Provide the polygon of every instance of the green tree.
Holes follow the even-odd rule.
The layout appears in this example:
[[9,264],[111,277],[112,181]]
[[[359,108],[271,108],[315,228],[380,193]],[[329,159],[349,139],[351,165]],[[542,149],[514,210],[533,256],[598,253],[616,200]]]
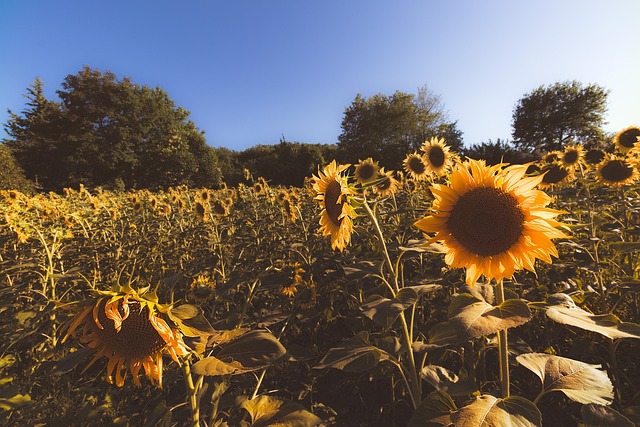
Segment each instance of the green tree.
[[93,186],[158,189],[181,184],[214,186],[220,177],[215,150],[207,146],[204,136],[188,118],[189,112],[176,106],[163,89],[136,85],[128,78],[118,80],[114,74],[84,67],[78,74],[66,76],[58,93],[61,103],[56,105],[58,113],[45,116],[51,132],[44,134],[33,117],[42,108],[53,104],[42,101],[30,91],[31,97],[39,101],[21,117],[13,115],[6,127],[13,139],[5,142],[16,152],[18,160],[28,166],[42,155],[25,136],[37,134],[48,148],[48,163],[54,165],[55,173],[49,173],[42,181],[47,189],[59,190],[64,187],[82,185]]
[[31,193],[34,189],[34,185],[30,180],[26,179],[22,170],[18,165],[10,149],[3,144],[0,144],[0,190],[8,190],[12,189],[27,193]]
[[494,142],[491,140],[466,147],[462,150],[462,154],[468,158],[480,160],[485,160],[487,164],[492,165],[503,163],[521,164],[532,161],[537,159],[534,155],[516,150],[514,146],[507,141],[499,138]]
[[605,124],[604,117],[606,110],[608,91],[595,84],[591,84],[586,87],[576,80],[555,83],[549,86],[541,86],[526,95],[518,101],[514,109],[512,120],[512,130],[513,142],[516,148],[525,151],[531,152],[535,150],[547,151],[560,150],[569,140],[589,145],[597,144],[603,137],[602,125]]
[[[381,165],[396,169],[400,167],[404,158],[408,152],[418,150],[423,142],[438,133],[438,127],[447,125],[446,116],[440,98],[429,91],[426,87],[421,87],[416,95],[397,91],[391,96],[379,94],[366,98],[358,94],[353,102],[344,112],[338,146],[340,161],[353,163],[365,157],[371,157],[379,161]],[[457,132],[455,123],[449,123],[443,130]]]

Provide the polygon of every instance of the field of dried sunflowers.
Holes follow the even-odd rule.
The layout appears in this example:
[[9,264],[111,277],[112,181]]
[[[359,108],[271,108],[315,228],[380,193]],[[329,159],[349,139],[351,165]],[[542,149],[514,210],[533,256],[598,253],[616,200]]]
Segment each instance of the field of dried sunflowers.
[[420,152],[408,153],[402,171],[384,170],[370,157],[354,165],[324,164],[303,188],[277,188],[247,172],[245,183],[235,188],[173,188],[164,192],[67,189],[64,194],[26,195],[13,190],[0,193],[0,423],[6,425],[277,426],[431,426],[460,425],[631,426],[640,422],[640,298],[640,199],[638,179],[638,127],[621,130],[608,150],[588,150],[573,143],[533,164],[488,166],[482,161],[460,158],[439,138],[425,142]]

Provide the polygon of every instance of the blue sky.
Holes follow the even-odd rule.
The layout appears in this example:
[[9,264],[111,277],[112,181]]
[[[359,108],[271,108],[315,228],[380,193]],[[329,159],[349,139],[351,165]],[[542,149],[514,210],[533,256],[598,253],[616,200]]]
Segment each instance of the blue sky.
[[243,150],[257,144],[276,144],[283,134],[288,142],[337,143],[343,113],[358,93],[368,97],[378,93],[389,95],[398,90],[415,94],[422,85],[441,97],[450,120],[457,121],[466,145],[501,138],[510,140],[512,111],[517,101],[539,86],[574,79],[586,84],[595,83],[610,90],[606,130],[612,132],[640,123],[640,39],[640,0],[547,0],[525,1],[499,0],[196,0],[0,0],[0,124],[8,122],[7,108],[19,113],[24,107],[26,88],[40,75],[48,98],[58,100],[55,92],[68,74],[76,74],[84,65],[132,78],[136,84],[162,87],[177,104],[191,112],[191,118],[212,146]]

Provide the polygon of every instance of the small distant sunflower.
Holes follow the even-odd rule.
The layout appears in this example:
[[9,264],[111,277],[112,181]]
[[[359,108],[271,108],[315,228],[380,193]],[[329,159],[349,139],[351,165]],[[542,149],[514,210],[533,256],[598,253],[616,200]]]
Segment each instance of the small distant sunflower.
[[640,145],[639,141],[640,133],[640,127],[636,126],[630,126],[616,133],[613,139],[613,144],[618,148],[620,152],[625,153],[636,146]]
[[356,181],[361,184],[365,184],[370,182],[376,179],[378,174],[379,167],[378,162],[372,160],[372,158],[366,158],[368,159],[362,160],[356,165],[355,172],[354,176]]
[[594,148],[587,151],[584,156],[585,162],[590,165],[595,165],[601,162],[605,159],[606,155],[606,153],[601,149]]
[[[421,181],[426,180],[429,176],[429,170],[426,163],[425,159],[420,155],[415,152],[407,155],[405,158],[403,163],[404,169],[413,179],[417,181]],[[432,151],[436,151],[433,148]]]
[[561,156],[562,155],[560,151],[552,151],[547,153],[542,156],[541,161],[546,164],[553,164],[560,160]]
[[466,269],[466,284],[473,285],[482,274],[489,279],[501,280],[512,276],[516,270],[525,269],[533,271],[536,258],[551,263],[551,256],[558,257],[557,250],[550,239],[567,237],[557,228],[560,224],[553,218],[562,212],[545,207],[553,200],[542,191],[534,189],[543,177],[525,177],[526,165],[512,165],[502,169],[502,165],[488,166],[482,161],[469,160],[462,164],[458,164],[452,173],[450,186],[438,183],[430,187],[435,198],[432,204],[435,213],[416,222],[415,226],[424,232],[437,234],[429,241],[441,241],[446,248],[445,262],[453,267]]
[[440,177],[446,175],[446,174],[452,166],[455,156],[450,150],[450,146],[446,145],[443,138],[432,137],[429,142],[425,141],[421,146],[421,150],[424,154],[424,158],[428,173],[432,173]]
[[353,220],[356,216],[355,210],[352,204],[352,197],[354,190],[349,186],[347,177],[341,173],[351,165],[338,165],[334,159],[329,165],[325,166],[323,170],[318,172],[318,176],[313,176],[313,188],[317,195],[315,199],[319,203],[322,208],[319,223],[321,227],[319,231],[325,236],[330,236],[332,248],[342,251],[350,242],[353,229]]
[[202,188],[199,193],[200,199],[201,201],[206,202],[210,199],[210,191],[206,188]]
[[254,194],[259,195],[265,193],[265,188],[262,182],[255,182],[253,186],[253,190]]
[[287,190],[282,189],[278,191],[276,195],[276,200],[281,204],[287,199],[289,198],[289,194]]
[[143,367],[148,378],[162,386],[163,354],[170,354],[173,360],[179,363],[178,357],[189,354],[189,349],[185,344],[180,331],[170,325],[172,321],[163,319],[162,314],[167,313],[169,306],[159,304],[154,292],[146,293],[122,286],[116,290],[104,292],[99,291],[97,298],[89,300],[84,308],[71,319],[63,328],[64,335],[63,343],[82,325],[80,341],[96,351],[94,357],[84,369],[83,373],[101,357],[107,357],[107,382],[114,383],[115,370],[115,384],[120,387],[124,385],[127,364],[136,385],[140,386],[139,373]]
[[584,161],[585,150],[582,145],[576,144],[571,144],[566,146],[564,150],[561,154],[559,160],[562,165],[567,168],[575,168]]
[[206,221],[208,218],[208,214],[209,210],[208,205],[200,201],[197,201],[194,206],[194,211],[199,220]]
[[554,185],[562,185],[566,183],[571,180],[574,176],[573,172],[569,169],[559,164],[551,164],[544,167],[542,171],[542,179],[538,185],[542,188],[548,188]]
[[214,199],[212,203],[212,212],[217,216],[227,216],[229,213],[229,206],[223,201],[221,201],[217,199]]
[[208,301],[214,297],[215,293],[216,283],[207,275],[198,275],[192,282],[190,286],[189,296],[194,300],[199,303],[203,303]]
[[283,213],[284,215],[289,221],[294,222],[297,220],[297,213],[295,204],[289,199],[286,199],[282,204]]
[[626,184],[630,184],[637,181],[639,176],[639,172],[632,162],[625,158],[619,158],[611,154],[607,154],[605,158],[597,167],[597,171],[596,173],[599,181],[607,185],[614,186],[621,186]]
[[374,188],[377,194],[383,197],[389,196],[393,195],[397,191],[399,184],[398,180],[393,176],[393,171],[385,171],[384,167],[382,167],[379,172],[378,181]]

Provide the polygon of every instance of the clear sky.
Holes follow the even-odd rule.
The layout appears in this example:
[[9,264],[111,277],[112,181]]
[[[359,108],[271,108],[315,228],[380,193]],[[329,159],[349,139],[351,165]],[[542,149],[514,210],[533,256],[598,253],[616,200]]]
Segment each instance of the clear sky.
[[56,93],[67,74],[75,74],[85,65],[131,78],[136,84],[162,87],[176,104],[192,112],[190,118],[204,132],[210,146],[242,150],[258,144],[273,144],[281,140],[327,144],[337,142],[343,113],[358,93],[366,97],[379,93],[390,95],[397,90],[410,93],[425,85],[442,99],[450,120],[457,121],[466,145],[501,138],[510,140],[512,110],[519,99],[539,86],[574,79],[586,84],[595,83],[610,90],[606,130],[613,132],[640,122],[640,0],[126,0],[0,0],[0,124],[8,122],[7,108],[18,113],[24,109],[26,88],[40,75],[48,98],[58,100]]

